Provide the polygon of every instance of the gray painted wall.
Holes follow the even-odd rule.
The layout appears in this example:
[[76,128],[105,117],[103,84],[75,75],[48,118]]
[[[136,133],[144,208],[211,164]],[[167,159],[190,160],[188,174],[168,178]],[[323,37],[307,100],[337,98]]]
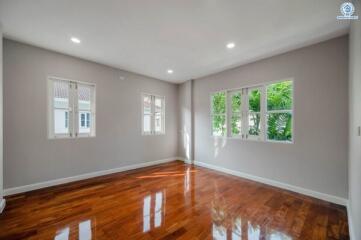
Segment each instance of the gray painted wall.
[[192,81],[188,81],[181,84],[179,84],[178,95],[179,122],[179,128],[178,151],[178,156],[183,158],[187,160],[193,160],[193,138],[192,113],[193,109],[192,108]]
[[[177,85],[168,83],[87,61],[31,46],[8,40],[4,40],[4,109],[5,113],[4,118],[4,187],[9,188],[102,170],[173,157],[177,155],[177,106],[178,98]],[[48,75],[88,82],[96,83],[96,107],[97,113],[96,138],[49,140],[47,136],[47,79]],[[165,96],[166,102],[166,134],[162,136],[141,136],[141,92],[152,93]],[[126,80],[121,80],[118,76],[124,76]]]
[[[361,20],[356,21],[352,21],[350,36],[350,82],[349,87],[350,117],[349,148],[349,207],[349,213],[352,220],[353,226],[350,230],[353,229],[355,239],[361,239],[361,185],[361,137],[358,136],[357,129],[361,124],[361,50]],[[355,7],[357,11],[355,15],[361,16],[361,5],[359,1],[355,1]]]
[[[195,80],[194,84],[195,144],[195,160],[270,179],[344,198],[348,197],[348,171],[347,167],[348,141],[348,38],[345,36],[273,57],[210,76]],[[245,141],[232,139],[211,137],[210,104],[210,92],[279,80],[294,78],[294,124],[294,144],[289,144]]]

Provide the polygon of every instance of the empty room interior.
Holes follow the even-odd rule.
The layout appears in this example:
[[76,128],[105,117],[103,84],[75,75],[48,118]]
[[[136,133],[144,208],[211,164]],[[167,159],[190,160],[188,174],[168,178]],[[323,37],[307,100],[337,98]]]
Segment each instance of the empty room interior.
[[0,240],[30,239],[51,240],[152,239],[274,240],[361,240],[361,0],[253,0],[151,0],[0,0]]

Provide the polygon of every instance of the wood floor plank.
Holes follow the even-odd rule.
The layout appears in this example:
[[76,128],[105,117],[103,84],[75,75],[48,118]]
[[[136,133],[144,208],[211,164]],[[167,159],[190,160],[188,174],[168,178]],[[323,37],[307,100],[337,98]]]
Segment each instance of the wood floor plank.
[[92,239],[165,239],[195,239],[238,240],[250,239],[254,240],[269,239],[285,240],[338,239],[349,239],[346,208],[288,191],[200,167],[189,165],[179,161],[166,164],[104,176],[6,197],[7,206],[0,218],[0,239],[50,239],[54,240],[75,239],[85,240]]

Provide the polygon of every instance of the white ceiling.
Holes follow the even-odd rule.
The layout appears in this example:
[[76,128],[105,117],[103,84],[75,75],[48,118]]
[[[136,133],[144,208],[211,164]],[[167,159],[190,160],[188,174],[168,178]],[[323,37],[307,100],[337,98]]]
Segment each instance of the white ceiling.
[[[0,19],[6,37],[97,62],[156,78],[176,83],[204,76],[263,58],[338,36],[345,34],[348,30],[349,21],[336,20],[336,16],[340,15],[339,8],[343,1],[335,0],[25,0],[0,0]],[[82,42],[78,46],[68,39],[73,36],[78,37]],[[224,46],[229,42],[234,42],[237,46],[230,50]],[[173,75],[167,73],[167,69],[174,69]]]

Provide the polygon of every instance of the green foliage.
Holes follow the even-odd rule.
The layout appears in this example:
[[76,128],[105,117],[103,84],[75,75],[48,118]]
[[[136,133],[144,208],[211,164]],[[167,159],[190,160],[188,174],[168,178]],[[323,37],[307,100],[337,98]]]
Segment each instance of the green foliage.
[[249,92],[249,110],[255,112],[260,112],[260,105],[261,93],[259,89],[254,89]]
[[226,96],[225,92],[218,92],[220,93],[215,93],[212,97],[212,110],[214,115],[212,120],[213,130],[213,135],[218,136],[225,136],[226,134],[226,119],[225,115],[216,115],[219,114],[225,114],[226,112]]
[[[268,111],[287,110],[292,110],[292,81],[285,81],[281,82],[272,84],[267,87],[267,107]],[[292,114],[285,112],[287,113],[272,113],[268,114],[267,119],[267,138],[271,140],[288,141],[292,141]]]
[[225,92],[217,92],[219,93],[215,93],[212,97],[212,109],[214,114],[224,114],[226,111],[226,96]]
[[292,123],[292,115],[289,113],[272,113],[268,115],[268,120],[267,118],[268,124],[267,135],[268,139],[272,140],[283,141],[291,141],[292,139],[291,125]]
[[232,126],[231,125],[232,129],[232,135],[239,135],[241,132],[241,117],[238,115],[234,115],[236,116],[232,116],[231,122]]
[[260,112],[261,105],[260,107],[261,99],[261,91],[258,89],[254,89],[250,91],[248,96],[249,100],[249,112],[250,110],[249,117],[249,128],[248,133],[251,135],[255,135],[255,136],[259,135],[260,131],[260,120],[261,122],[260,114],[252,113],[253,112]]
[[267,107],[268,111],[277,110],[290,110],[292,107],[292,81],[285,81],[283,82],[275,83],[267,86]]
[[240,91],[232,94],[232,102],[231,100],[232,108],[232,112],[234,115],[232,116],[231,123],[232,135],[234,135],[235,136],[240,134],[241,132],[241,118],[240,114],[241,110],[241,106],[242,100]]
[[212,120],[213,124],[213,135],[216,136],[225,136],[226,134],[226,119],[225,115],[214,115]]
[[232,94],[232,111],[233,113],[237,113],[241,111],[241,93],[239,92]]

